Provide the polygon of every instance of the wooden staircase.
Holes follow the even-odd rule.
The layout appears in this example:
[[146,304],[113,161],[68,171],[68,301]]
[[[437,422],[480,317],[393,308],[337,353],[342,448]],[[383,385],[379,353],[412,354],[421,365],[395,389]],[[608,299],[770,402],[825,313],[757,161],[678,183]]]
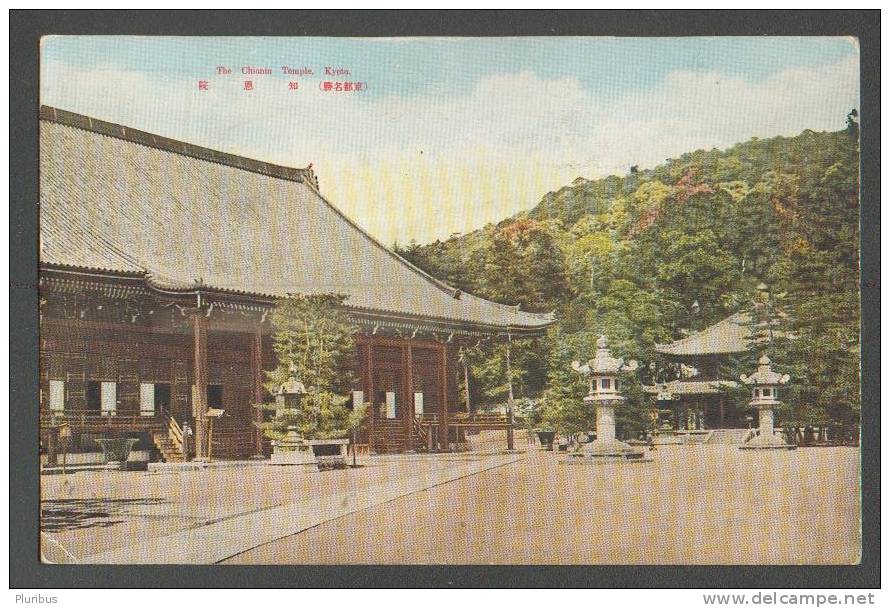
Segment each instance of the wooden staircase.
[[182,430],[174,418],[165,412],[161,413],[165,420],[165,428],[153,430],[151,434],[153,442],[160,452],[164,462],[170,463],[179,462],[184,462]]
[[153,442],[160,452],[163,462],[171,463],[178,462],[184,462],[184,457],[181,450],[181,446],[177,446],[170,438],[166,432],[154,431],[152,435]]
[[[212,448],[211,457],[223,459],[242,459],[256,455],[254,432],[255,428],[252,423],[235,417],[224,416],[213,421]],[[166,420],[166,426],[162,429],[154,429],[151,434],[153,442],[161,454],[163,461],[168,463],[185,462],[183,451],[182,429],[173,418],[165,414]],[[264,440],[264,452],[271,452],[271,446],[268,440]],[[194,456],[194,436],[190,442],[190,451]]]

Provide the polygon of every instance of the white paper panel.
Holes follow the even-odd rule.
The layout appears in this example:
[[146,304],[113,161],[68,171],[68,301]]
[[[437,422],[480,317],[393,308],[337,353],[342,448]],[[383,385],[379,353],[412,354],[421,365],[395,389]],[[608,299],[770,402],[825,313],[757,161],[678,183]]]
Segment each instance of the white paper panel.
[[396,417],[396,392],[386,392],[386,417],[392,419]]
[[145,416],[152,416],[155,412],[155,387],[153,383],[140,383],[140,413]]
[[101,382],[101,408],[102,412],[116,412],[116,382]]
[[50,409],[54,411],[64,411],[64,381],[58,380],[49,380],[49,399]]
[[420,415],[424,413],[424,409],[423,392],[414,392],[414,411],[415,415]]

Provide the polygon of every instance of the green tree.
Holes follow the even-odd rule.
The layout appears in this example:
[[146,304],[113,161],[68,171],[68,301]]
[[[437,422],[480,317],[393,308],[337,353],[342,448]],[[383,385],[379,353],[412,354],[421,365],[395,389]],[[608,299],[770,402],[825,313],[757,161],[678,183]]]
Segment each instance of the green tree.
[[277,367],[266,372],[267,379],[266,388],[273,395],[278,393],[282,385],[292,379],[302,382],[306,391],[301,397],[297,408],[281,408],[278,403],[257,404],[263,410],[274,412],[272,419],[260,425],[267,437],[278,439],[282,438],[289,428],[294,426],[303,437],[321,439],[343,437],[359,425],[364,416],[363,407],[353,410],[348,407],[349,398],[346,394],[351,386],[350,370],[355,350],[353,338],[356,329],[349,321],[343,308],[344,296],[332,294],[295,295],[280,299],[271,314],[271,320],[274,328],[273,345],[277,360]]
[[595,336],[581,333],[566,336],[557,328],[550,332],[548,338],[552,343],[548,356],[548,371],[547,388],[542,395],[541,418],[540,424],[544,427],[554,430],[564,437],[572,438],[577,434],[595,428],[595,411],[591,406],[583,401],[589,390],[588,381],[572,369],[572,361],[585,361],[595,355],[590,345],[595,343]]
[[528,219],[521,219],[495,230],[486,244],[477,253],[477,263],[475,267],[482,270],[477,285],[478,294],[498,302],[520,306],[523,310],[537,312],[549,312],[556,309],[571,293],[566,279],[564,256],[550,227],[544,223]]
[[[856,111],[847,116],[846,129],[832,133],[803,132],[796,137],[753,138],[724,150],[695,150],[646,170],[594,180],[581,178],[543,197],[533,209],[471,233],[416,248],[420,266],[470,292],[529,311],[557,311],[561,343],[580,343],[602,331],[608,334],[616,351],[645,363],[653,358],[653,345],[681,337],[753,305],[759,283],[768,284],[782,311],[783,337],[770,343],[771,358],[792,375],[793,383],[785,389],[788,416],[811,425],[825,420],[854,429],[859,419],[859,125]],[[518,395],[537,397],[542,389],[553,399],[555,385],[572,382],[553,370],[555,341],[549,338],[515,347],[513,354],[514,386]],[[505,352],[491,345],[473,361],[474,374],[492,399],[504,397]]]

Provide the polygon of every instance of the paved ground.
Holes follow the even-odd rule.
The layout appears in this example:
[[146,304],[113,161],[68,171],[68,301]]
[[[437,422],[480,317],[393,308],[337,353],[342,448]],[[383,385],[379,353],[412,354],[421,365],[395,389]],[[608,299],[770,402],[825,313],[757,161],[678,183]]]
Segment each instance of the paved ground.
[[220,561],[257,564],[372,563],[853,563],[859,558],[859,451],[847,448],[803,449],[788,453],[745,453],[729,446],[680,446],[660,449],[649,464],[588,466],[560,464],[558,454],[538,452],[516,456],[448,455],[376,457],[361,469],[322,473],[303,468],[264,467],[166,473],[85,473],[43,477],[43,551],[47,561],[163,562]]
[[[305,506],[313,525],[362,505],[368,506],[520,457],[495,455],[457,454],[380,457],[360,459],[361,468],[320,473],[310,466],[260,466],[154,473],[99,471],[41,477],[41,535],[44,560],[54,562],[87,562],[106,555],[111,563],[172,563],[216,561],[204,557],[231,549],[224,558],[256,545],[242,530],[252,525],[258,535],[286,529],[293,524],[274,522],[275,509]],[[196,538],[173,536],[197,531],[204,532],[203,546],[194,547]],[[222,538],[233,530],[239,537],[224,548]],[[210,530],[220,535],[216,542],[206,540]],[[181,548],[170,548],[169,540],[182,540]]]
[[846,448],[801,449],[794,452],[744,453],[731,446],[679,446],[659,449],[648,464],[584,466],[560,464],[556,454],[545,453],[339,519],[235,557],[229,563],[251,564],[360,563],[416,563],[487,564],[517,563],[572,564],[847,564],[859,561],[859,479],[858,450]]

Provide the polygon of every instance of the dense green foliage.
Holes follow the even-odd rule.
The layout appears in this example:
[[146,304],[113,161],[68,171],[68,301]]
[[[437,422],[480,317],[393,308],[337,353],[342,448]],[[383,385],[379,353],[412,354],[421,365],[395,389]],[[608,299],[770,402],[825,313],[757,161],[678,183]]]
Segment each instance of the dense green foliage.
[[273,343],[277,364],[273,370],[266,372],[268,380],[266,387],[270,394],[276,395],[283,384],[292,378],[302,383],[306,391],[296,408],[281,408],[278,403],[257,404],[264,410],[274,413],[272,419],[260,425],[266,435],[274,439],[281,439],[290,427],[295,427],[300,435],[309,439],[324,439],[342,437],[359,425],[364,415],[364,409],[351,410],[347,405],[351,381],[349,373],[354,355],[354,326],[348,321],[343,305],[344,296],[329,294],[293,296],[279,300],[270,317],[274,328]]
[[[651,169],[595,180],[577,179],[570,185],[546,195],[534,209],[477,231],[426,245],[410,244],[398,252],[428,272],[468,292],[534,312],[556,311],[559,321],[547,338],[527,345],[512,344],[515,397],[541,397],[562,409],[583,398],[583,387],[565,371],[569,361],[593,356],[596,336],[605,332],[616,355],[639,360],[643,364],[630,386],[651,380],[654,344],[674,340],[744,309],[761,314],[765,305],[757,299],[768,292],[770,314],[781,319],[782,331],[765,346],[779,369],[791,373],[795,383],[786,394],[789,408],[779,414],[788,422],[812,423],[823,421],[859,423],[859,179],[858,125],[853,111],[843,132],[806,132],[791,138],[752,139],[725,150],[696,150]],[[496,401],[503,399],[504,345],[483,345],[468,357],[474,377],[484,386],[477,399]],[[633,394],[618,421],[629,431],[645,425],[642,395]]]

